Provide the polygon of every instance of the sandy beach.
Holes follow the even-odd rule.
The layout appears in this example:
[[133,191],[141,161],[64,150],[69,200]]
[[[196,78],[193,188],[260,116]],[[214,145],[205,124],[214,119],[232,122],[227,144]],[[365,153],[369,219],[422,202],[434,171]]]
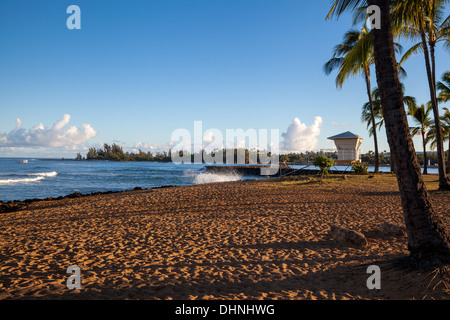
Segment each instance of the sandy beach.
[[[361,176],[338,177],[320,182],[315,180],[283,181],[242,181],[122,192],[59,200],[34,202],[14,212],[0,214],[0,299],[297,299],[449,299],[448,276],[444,271],[408,267],[395,262],[408,255],[406,236],[385,235],[379,228],[386,222],[402,226],[404,220],[395,176],[384,174],[373,177]],[[434,208],[442,214],[450,226],[450,193],[437,191],[437,176],[425,176]],[[339,242],[328,236],[332,224],[362,232],[367,238],[368,246],[360,247]],[[375,264],[381,268],[381,290],[367,289],[367,267]],[[81,289],[68,290],[66,268],[75,264],[81,269]]]

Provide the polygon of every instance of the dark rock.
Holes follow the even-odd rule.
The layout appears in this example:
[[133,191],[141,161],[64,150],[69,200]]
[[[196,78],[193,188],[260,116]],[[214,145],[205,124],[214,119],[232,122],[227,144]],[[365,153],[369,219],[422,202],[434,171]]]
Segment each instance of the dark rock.
[[354,245],[363,247],[368,245],[368,242],[365,236],[361,232],[347,229],[336,226],[332,225],[334,226],[331,226],[329,235],[334,239],[337,241],[342,242],[348,243]]
[[388,223],[384,222],[380,229],[380,230],[383,234],[387,235],[396,236],[405,236],[406,234],[406,228],[401,226]]
[[69,198],[78,198],[84,196],[80,193],[77,192],[75,193],[70,194],[66,197]]

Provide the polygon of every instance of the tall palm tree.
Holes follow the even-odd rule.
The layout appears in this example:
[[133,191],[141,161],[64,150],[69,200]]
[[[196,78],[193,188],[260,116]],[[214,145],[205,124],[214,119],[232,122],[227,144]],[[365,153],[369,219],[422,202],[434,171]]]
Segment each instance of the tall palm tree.
[[327,18],[337,16],[350,9],[355,9],[364,5],[377,6],[380,11],[380,21],[381,29],[372,29],[375,63],[378,86],[380,91],[383,113],[388,141],[393,154],[396,168],[396,174],[400,192],[408,237],[408,247],[412,256],[422,260],[433,261],[437,260],[444,261],[450,261],[450,236],[442,219],[433,208],[429,199],[429,195],[424,183],[423,178],[409,129],[405,109],[403,105],[401,85],[398,74],[398,66],[395,55],[394,42],[391,23],[390,0],[333,0],[331,9]]
[[429,129],[433,123],[431,117],[430,119],[430,114],[432,110],[432,106],[429,102],[426,106],[423,104],[419,106],[413,105],[409,106],[408,110],[408,114],[412,117],[417,126],[410,128],[413,136],[420,134],[422,138],[424,158],[424,167],[423,174],[428,174],[427,169],[427,155],[426,151],[427,139],[427,133]]
[[[374,88],[372,92],[372,98],[374,109],[374,113],[375,117],[378,121],[374,128],[371,124],[371,119],[370,106],[367,102],[363,105],[361,115],[361,120],[366,123],[367,123],[367,127],[369,131],[369,135],[372,136],[374,130],[376,127],[380,131],[384,123],[383,111],[382,110],[380,93],[378,88]],[[403,102],[406,108],[415,107],[416,105],[416,99],[411,96],[407,96],[403,95]],[[390,149],[390,172],[394,172],[394,168],[393,155],[392,151]],[[406,92],[405,91],[405,87],[402,82],[402,93]]]
[[[442,42],[444,46],[448,49],[450,48],[450,16],[445,17],[444,12],[444,6],[448,1],[438,0],[440,1],[432,0],[434,1],[423,1],[425,25],[425,36],[429,49],[432,76],[432,80],[436,88],[436,60],[435,53],[437,44]],[[421,40],[411,47],[404,55],[401,61],[401,64],[413,55],[423,53],[423,44],[421,38],[421,28],[412,23],[404,25],[404,19],[400,16],[396,23],[400,23],[399,27],[402,31],[401,34],[412,40]],[[411,3],[405,2],[403,6],[397,6],[396,11],[401,10],[400,14],[405,13],[405,5],[407,6]]]
[[[446,165],[447,174],[450,174],[450,112],[448,108],[444,108],[444,113],[442,117],[441,115],[441,121],[443,136],[443,142],[448,142],[447,159],[447,167]],[[431,141],[430,147],[433,149],[436,147],[436,133],[435,128],[433,125],[428,132],[427,137],[428,140]]]
[[445,111],[442,117],[441,116],[441,121],[443,130],[444,140],[448,140],[448,153],[447,164],[446,171],[447,169],[447,174],[450,174],[450,112],[448,108],[444,108]]
[[440,1],[433,0],[435,1],[429,1],[429,4],[427,12],[427,37],[428,43],[430,50],[430,55],[432,71],[432,78],[434,85],[435,90],[436,88],[436,56],[435,54],[436,50],[436,46],[440,41],[448,50],[450,47],[450,16],[445,17],[444,13],[445,5],[449,0],[438,0]]
[[[363,26],[360,30],[350,30],[345,34],[343,42],[335,47],[334,50],[333,56],[324,66],[324,71],[328,76],[334,69],[339,69],[336,79],[336,86],[340,88],[344,85],[343,84],[348,78],[359,74],[363,74],[366,86],[366,90],[369,100],[369,107],[372,126],[376,127],[374,109],[371,93],[371,73],[370,68],[374,61],[373,58],[373,52],[372,39],[367,27]],[[379,173],[379,155],[377,134],[375,130],[373,133],[375,154],[375,167],[374,172]]]
[[374,114],[376,120],[375,127],[372,122],[372,117],[370,105],[370,101],[363,104],[361,112],[361,118],[362,122],[366,123],[369,134],[371,137],[373,135],[373,131],[376,129],[380,130],[383,125],[384,121],[380,97],[379,88],[375,87],[372,92],[371,96],[372,98]]
[[[448,108],[444,108],[444,113],[441,118],[441,122],[443,133],[443,142],[447,139],[449,144],[448,147],[448,156],[447,160],[446,173],[450,175],[450,112]],[[450,72],[446,72],[442,77],[440,82],[437,83],[437,88],[439,91],[438,102],[443,103],[450,101]]]
[[401,64],[413,53],[422,52],[425,60],[425,64],[428,80],[430,94],[430,98],[434,116],[436,135],[437,159],[439,170],[439,188],[442,190],[450,190],[450,181],[446,174],[445,156],[443,146],[442,131],[436,93],[435,68],[435,46],[439,41],[448,40],[450,35],[449,27],[450,19],[443,19],[443,11],[444,5],[448,0],[404,0],[395,2],[393,13],[393,18],[394,24],[400,27],[400,24],[404,24],[403,33],[406,37],[414,39],[418,37],[421,41],[410,49],[401,60]]
[[[372,92],[371,97],[372,101],[367,102],[363,105],[361,113],[361,120],[367,124],[367,128],[369,132],[369,137],[373,136],[376,137],[377,133],[377,128],[380,129],[383,125],[384,120],[382,113],[381,102],[379,98],[379,91],[376,87]],[[392,160],[391,162],[391,172],[394,172]],[[372,120],[375,119],[375,121]]]

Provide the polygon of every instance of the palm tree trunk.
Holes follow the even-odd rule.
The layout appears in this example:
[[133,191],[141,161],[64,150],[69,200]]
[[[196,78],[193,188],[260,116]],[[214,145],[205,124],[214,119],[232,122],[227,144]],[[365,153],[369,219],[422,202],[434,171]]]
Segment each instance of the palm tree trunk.
[[436,132],[437,156],[439,175],[439,190],[450,190],[450,182],[446,175],[445,163],[443,149],[442,130],[440,120],[439,112],[437,104],[436,93],[433,77],[430,64],[430,59],[426,37],[425,31],[423,25],[423,20],[421,16],[419,20],[420,27],[420,31],[422,43],[424,54],[429,87],[430,92],[430,96],[434,117]]
[[427,169],[427,159],[426,146],[425,133],[425,132],[422,128],[421,132],[423,144],[424,160],[424,167],[423,174],[428,174]]
[[392,150],[390,150],[390,171],[391,173],[395,173],[395,168],[394,161],[393,157],[394,157]]
[[449,177],[450,175],[450,134],[448,137],[448,145],[447,156],[446,173]]
[[[431,43],[429,45],[430,50],[431,66],[432,78],[433,82],[433,86],[435,89],[436,91],[436,77],[435,54],[435,45]],[[436,102],[438,105],[437,99]]]
[[392,28],[391,29],[389,0],[368,0],[368,5],[377,5],[381,12],[381,29],[373,29],[373,36],[377,79],[380,92],[386,131],[390,148],[394,155],[395,169],[401,197],[408,238],[408,247],[412,256],[422,260],[450,261],[450,236],[441,218],[432,208],[424,182],[407,121],[407,117],[404,108],[401,85],[398,76],[397,63],[394,50]]
[[373,101],[371,93],[370,76],[370,71],[366,69],[364,70],[366,86],[367,94],[369,98],[370,109],[371,115],[371,119],[373,130],[374,145],[375,153],[374,158],[375,162],[375,166],[374,173],[379,173],[379,154],[378,145],[377,134],[375,117],[374,110]]
[[[432,73],[433,84],[436,91],[436,73],[435,69],[436,69],[435,48],[435,43],[433,42],[429,42],[430,52],[431,61]],[[449,146],[447,163],[445,167],[445,173],[450,176],[450,136],[449,138]],[[442,152],[444,155],[444,164],[445,162],[445,151],[443,147],[442,148]],[[438,110],[438,105],[439,103],[437,99],[436,100],[436,107]]]
[[449,174],[450,174],[450,134],[448,138],[449,139],[448,154],[447,164],[446,169],[446,173]]

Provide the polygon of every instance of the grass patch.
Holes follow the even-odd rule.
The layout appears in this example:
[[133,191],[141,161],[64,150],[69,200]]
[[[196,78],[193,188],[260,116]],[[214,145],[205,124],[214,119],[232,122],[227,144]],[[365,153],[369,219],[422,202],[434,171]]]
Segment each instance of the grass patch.
[[[277,188],[282,187],[302,187],[306,188],[311,187],[323,189],[350,188],[365,188],[395,191],[399,190],[396,176],[394,174],[386,173],[378,173],[380,174],[362,175],[351,174],[343,175],[331,175],[327,176],[322,179],[316,175],[286,176],[287,177],[272,178],[267,180],[268,186]],[[438,191],[439,185],[437,175],[422,175],[428,191],[435,193],[450,193],[447,191]]]

